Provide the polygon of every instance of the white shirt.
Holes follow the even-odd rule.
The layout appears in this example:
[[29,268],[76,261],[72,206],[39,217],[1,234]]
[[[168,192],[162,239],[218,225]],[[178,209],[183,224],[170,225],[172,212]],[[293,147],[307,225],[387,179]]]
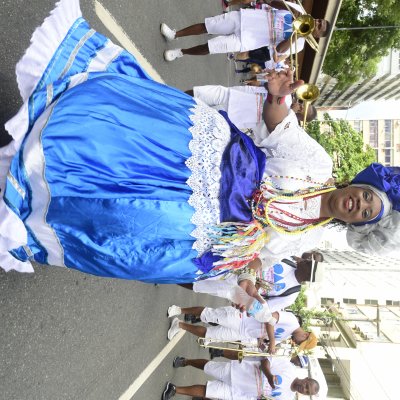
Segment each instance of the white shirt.
[[[279,319],[277,323],[274,328],[274,332],[275,342],[278,343],[285,340],[291,336],[293,331],[300,327],[300,326],[296,317],[293,313],[284,311],[279,311]],[[245,312],[242,315],[240,329],[240,335],[245,342],[245,338],[264,338],[268,339],[268,336],[266,328],[266,323],[262,323],[256,320],[255,318],[247,316]]]
[[268,92],[264,87],[244,86],[236,86],[229,89],[228,111],[227,109],[228,115],[232,122],[240,129],[253,128],[257,126],[257,124],[264,123],[262,119],[263,111],[263,106]]
[[285,340],[292,336],[293,332],[300,327],[299,321],[295,315],[291,312],[283,311],[279,311],[279,319],[275,327],[275,331],[274,336],[277,343]]
[[231,361],[231,372],[232,392],[233,398],[240,398],[244,395],[250,400],[255,400],[263,395],[266,396],[273,396],[275,400],[290,400],[294,398],[295,393],[290,388],[291,384],[296,378],[296,370],[293,364],[287,358],[273,357],[269,359],[272,374],[276,376],[278,381],[275,389],[272,389],[267,380],[260,367],[260,362],[243,360],[241,364],[237,361]]
[[263,296],[272,296],[268,300],[268,304],[272,312],[281,310],[293,304],[297,297],[299,292],[292,293],[286,296],[278,297],[272,297],[274,296],[278,296],[293,287],[300,285],[295,275],[296,268],[281,261],[270,267],[265,267],[260,271],[258,273],[258,277],[272,284],[272,289],[268,292],[262,288],[259,289],[259,293]]
[[[308,187],[313,187],[322,185],[331,177],[333,164],[331,158],[324,149],[299,126],[295,113],[290,109],[288,115],[268,136],[254,138],[255,142],[267,156],[264,178],[272,177],[272,182],[281,189],[293,191]],[[266,228],[270,238],[268,243],[261,253],[260,257],[263,262],[263,266],[268,266],[284,258],[293,255],[299,255],[311,248],[317,247],[322,235],[322,228],[316,228],[301,234],[290,235],[279,233],[271,228]],[[318,209],[318,204],[314,202],[311,207]],[[286,177],[292,177],[297,179],[291,179]]]
[[270,46],[277,45],[284,40],[285,34],[286,32],[284,28],[284,17],[290,14],[288,11],[282,10],[278,10],[267,8],[265,10],[247,9],[242,8],[240,11],[241,21],[241,51],[245,51],[257,49],[266,46]]

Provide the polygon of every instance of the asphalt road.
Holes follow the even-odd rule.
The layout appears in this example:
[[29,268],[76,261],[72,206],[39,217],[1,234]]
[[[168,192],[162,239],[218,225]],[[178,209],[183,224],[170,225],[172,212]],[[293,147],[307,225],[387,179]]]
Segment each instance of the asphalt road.
[[[98,278],[70,270],[38,266],[34,275],[0,272],[0,400],[50,399],[88,399],[99,400],[118,399],[167,344],[166,334],[169,324],[165,314],[169,304],[193,305],[206,304],[210,305],[221,304],[218,300],[194,294],[175,285],[155,286],[132,282]],[[104,5],[146,58],[168,84],[186,90],[195,85],[216,83],[230,85],[233,79],[232,67],[225,56],[186,57],[172,64],[166,63],[161,56],[168,45],[159,33],[160,23],[164,21],[177,28],[201,21],[207,16],[218,15],[221,11],[219,0],[152,0],[148,1],[102,0]],[[40,24],[54,6],[54,0],[4,0],[0,2],[1,39],[0,102],[1,127],[18,109],[21,103],[14,75],[14,66],[27,47],[34,28]],[[199,383],[204,377],[189,368],[174,371],[171,365],[173,357],[178,354],[197,357],[206,355],[205,350],[199,350],[192,337],[187,333],[138,390],[133,399],[158,399],[166,381],[171,379],[182,384]],[[96,15],[92,1],[82,0],[81,4],[84,15],[97,30],[112,37]],[[206,37],[179,40],[183,46],[204,43]],[[0,144],[8,143],[8,137],[2,126],[0,133]]]

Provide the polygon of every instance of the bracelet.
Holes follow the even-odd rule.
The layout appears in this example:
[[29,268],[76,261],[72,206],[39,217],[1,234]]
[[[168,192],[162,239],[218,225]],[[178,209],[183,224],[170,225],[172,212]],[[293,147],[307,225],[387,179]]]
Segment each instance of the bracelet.
[[[278,105],[284,104],[286,95],[282,97],[277,97],[276,101]],[[272,105],[273,101],[274,96],[272,94],[268,93],[267,96],[267,101],[270,105],[271,103]]]
[[256,282],[256,273],[254,270],[247,267],[246,267],[244,268],[243,268],[242,272],[238,277],[238,283],[239,283],[244,280],[250,280],[254,285]]

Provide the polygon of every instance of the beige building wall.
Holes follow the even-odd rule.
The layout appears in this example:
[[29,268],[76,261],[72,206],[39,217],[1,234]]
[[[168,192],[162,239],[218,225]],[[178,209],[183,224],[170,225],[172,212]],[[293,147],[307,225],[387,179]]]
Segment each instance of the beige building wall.
[[377,161],[384,165],[400,165],[400,119],[394,120],[352,120],[348,121],[353,128],[363,134],[363,139],[365,144],[369,144],[375,150]]

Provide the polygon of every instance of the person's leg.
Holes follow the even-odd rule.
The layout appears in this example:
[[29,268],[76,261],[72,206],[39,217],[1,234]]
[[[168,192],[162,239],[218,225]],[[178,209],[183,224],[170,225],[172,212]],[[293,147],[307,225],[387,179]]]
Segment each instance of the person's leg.
[[205,365],[210,361],[206,359],[184,359],[182,367],[183,366],[191,366],[198,369],[203,370],[204,370]]
[[197,55],[197,56],[210,54],[208,43],[204,44],[185,49],[180,49],[180,48],[165,50],[164,53],[164,59],[167,61],[173,61],[184,56],[185,55]]
[[230,306],[225,307],[219,307],[215,308],[205,307],[200,316],[202,322],[207,323],[213,323],[235,330],[239,331],[241,326],[242,316],[241,312],[235,308]]
[[176,31],[176,38],[188,36],[205,34],[207,31],[205,23],[199,23],[187,27],[180,30]]
[[206,385],[191,385],[193,386],[180,387],[176,386],[176,394],[178,394],[188,396],[193,396],[200,397],[204,398],[206,394]]
[[206,334],[207,328],[202,326],[196,326],[188,324],[184,322],[179,322],[179,328],[180,328],[191,333],[196,336],[204,338]]
[[210,54],[208,43],[207,43],[200,45],[185,49],[181,49],[183,55],[206,55]]
[[238,360],[238,352],[234,350],[230,350],[216,349],[210,348],[209,351],[211,359],[215,358],[216,357],[223,357],[232,360]]
[[200,316],[203,311],[205,307],[201,307],[199,306],[197,307],[193,307],[181,308],[181,313],[184,314],[191,314],[196,316]]
[[244,51],[246,52],[240,52],[235,55],[235,60],[238,61],[246,61],[249,57],[249,51]]

